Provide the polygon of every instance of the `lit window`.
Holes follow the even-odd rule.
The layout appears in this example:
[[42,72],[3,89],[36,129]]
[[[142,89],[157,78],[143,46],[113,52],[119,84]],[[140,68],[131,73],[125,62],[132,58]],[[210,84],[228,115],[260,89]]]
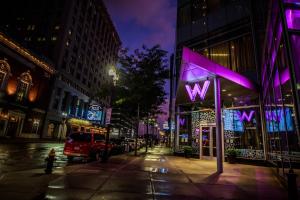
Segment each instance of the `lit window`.
[[52,41],[56,41],[57,39],[56,35],[55,37],[54,35],[51,39]]
[[35,25],[32,25],[31,28],[31,30],[34,30],[35,29]]
[[59,30],[60,26],[55,26],[54,28],[55,30]]
[[0,60],[0,87],[1,89],[6,87],[7,80],[11,72],[10,67],[6,60]]
[[28,96],[28,92],[32,84],[32,78],[29,71],[22,73],[18,79],[17,91],[16,96],[18,101],[21,101]]

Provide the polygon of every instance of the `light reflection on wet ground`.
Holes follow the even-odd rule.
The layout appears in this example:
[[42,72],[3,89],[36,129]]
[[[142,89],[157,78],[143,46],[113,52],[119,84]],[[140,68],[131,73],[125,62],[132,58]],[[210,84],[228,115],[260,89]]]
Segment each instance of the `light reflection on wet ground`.
[[[4,173],[16,171],[27,170],[31,169],[44,168],[46,163],[45,164],[45,159],[48,155],[49,151],[54,147],[56,154],[56,160],[54,166],[58,168],[64,167],[68,164],[66,156],[63,155],[63,151],[64,143],[32,143],[10,144],[6,144],[0,143],[0,173]],[[75,160],[75,163],[81,161]]]

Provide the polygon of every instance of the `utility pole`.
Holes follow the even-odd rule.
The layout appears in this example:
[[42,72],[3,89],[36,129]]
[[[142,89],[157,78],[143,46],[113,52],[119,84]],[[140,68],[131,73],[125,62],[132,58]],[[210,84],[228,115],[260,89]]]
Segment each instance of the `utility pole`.
[[139,108],[140,106],[138,102],[137,115],[137,127],[135,137],[135,156],[137,156],[137,144],[138,140],[139,126]]
[[148,150],[148,146],[149,132],[149,112],[147,116],[147,121],[146,134],[146,152],[145,150],[146,154]]

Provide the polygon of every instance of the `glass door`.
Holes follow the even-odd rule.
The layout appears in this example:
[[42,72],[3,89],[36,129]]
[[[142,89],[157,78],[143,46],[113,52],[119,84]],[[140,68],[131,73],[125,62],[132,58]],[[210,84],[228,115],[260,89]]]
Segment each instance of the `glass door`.
[[201,127],[200,136],[200,158],[205,157],[216,157],[216,127],[214,126],[203,126]]
[[202,127],[201,135],[202,139],[202,155],[205,156],[210,156],[210,127]]

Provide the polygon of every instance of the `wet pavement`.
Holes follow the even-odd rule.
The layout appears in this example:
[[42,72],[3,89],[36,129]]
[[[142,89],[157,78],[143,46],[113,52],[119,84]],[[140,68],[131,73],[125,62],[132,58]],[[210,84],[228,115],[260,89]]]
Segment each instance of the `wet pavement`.
[[[35,200],[45,199],[45,192],[47,189],[50,182],[66,174],[80,166],[83,163],[87,163],[82,159],[75,159],[73,163],[68,163],[66,156],[63,155],[63,150],[64,144],[53,141],[42,141],[20,140],[0,140],[0,200],[28,200],[37,199]],[[56,152],[56,160],[54,166],[54,174],[45,174],[44,170],[46,165],[45,159],[52,148],[54,148]]]
[[45,167],[45,159],[52,148],[54,148],[56,152],[56,158],[55,167],[64,167],[67,163],[67,158],[63,155],[63,151],[64,143],[5,143],[1,142],[0,145],[0,174],[12,172],[25,170],[36,169]]
[[287,199],[287,193],[273,175],[269,168],[255,166],[236,164],[231,164],[224,163],[224,173],[220,175],[215,173],[216,169],[215,161],[182,158],[168,155],[168,149],[161,147],[156,147],[149,151],[149,153],[135,157],[131,155],[120,155],[112,157],[107,163],[96,162],[78,165],[71,170],[68,166],[64,169],[69,169],[62,175],[49,183],[45,196],[46,199],[63,199],[78,200],[85,199],[94,200],[103,199],[107,200],[116,199],[203,199],[276,199],[280,200]]

